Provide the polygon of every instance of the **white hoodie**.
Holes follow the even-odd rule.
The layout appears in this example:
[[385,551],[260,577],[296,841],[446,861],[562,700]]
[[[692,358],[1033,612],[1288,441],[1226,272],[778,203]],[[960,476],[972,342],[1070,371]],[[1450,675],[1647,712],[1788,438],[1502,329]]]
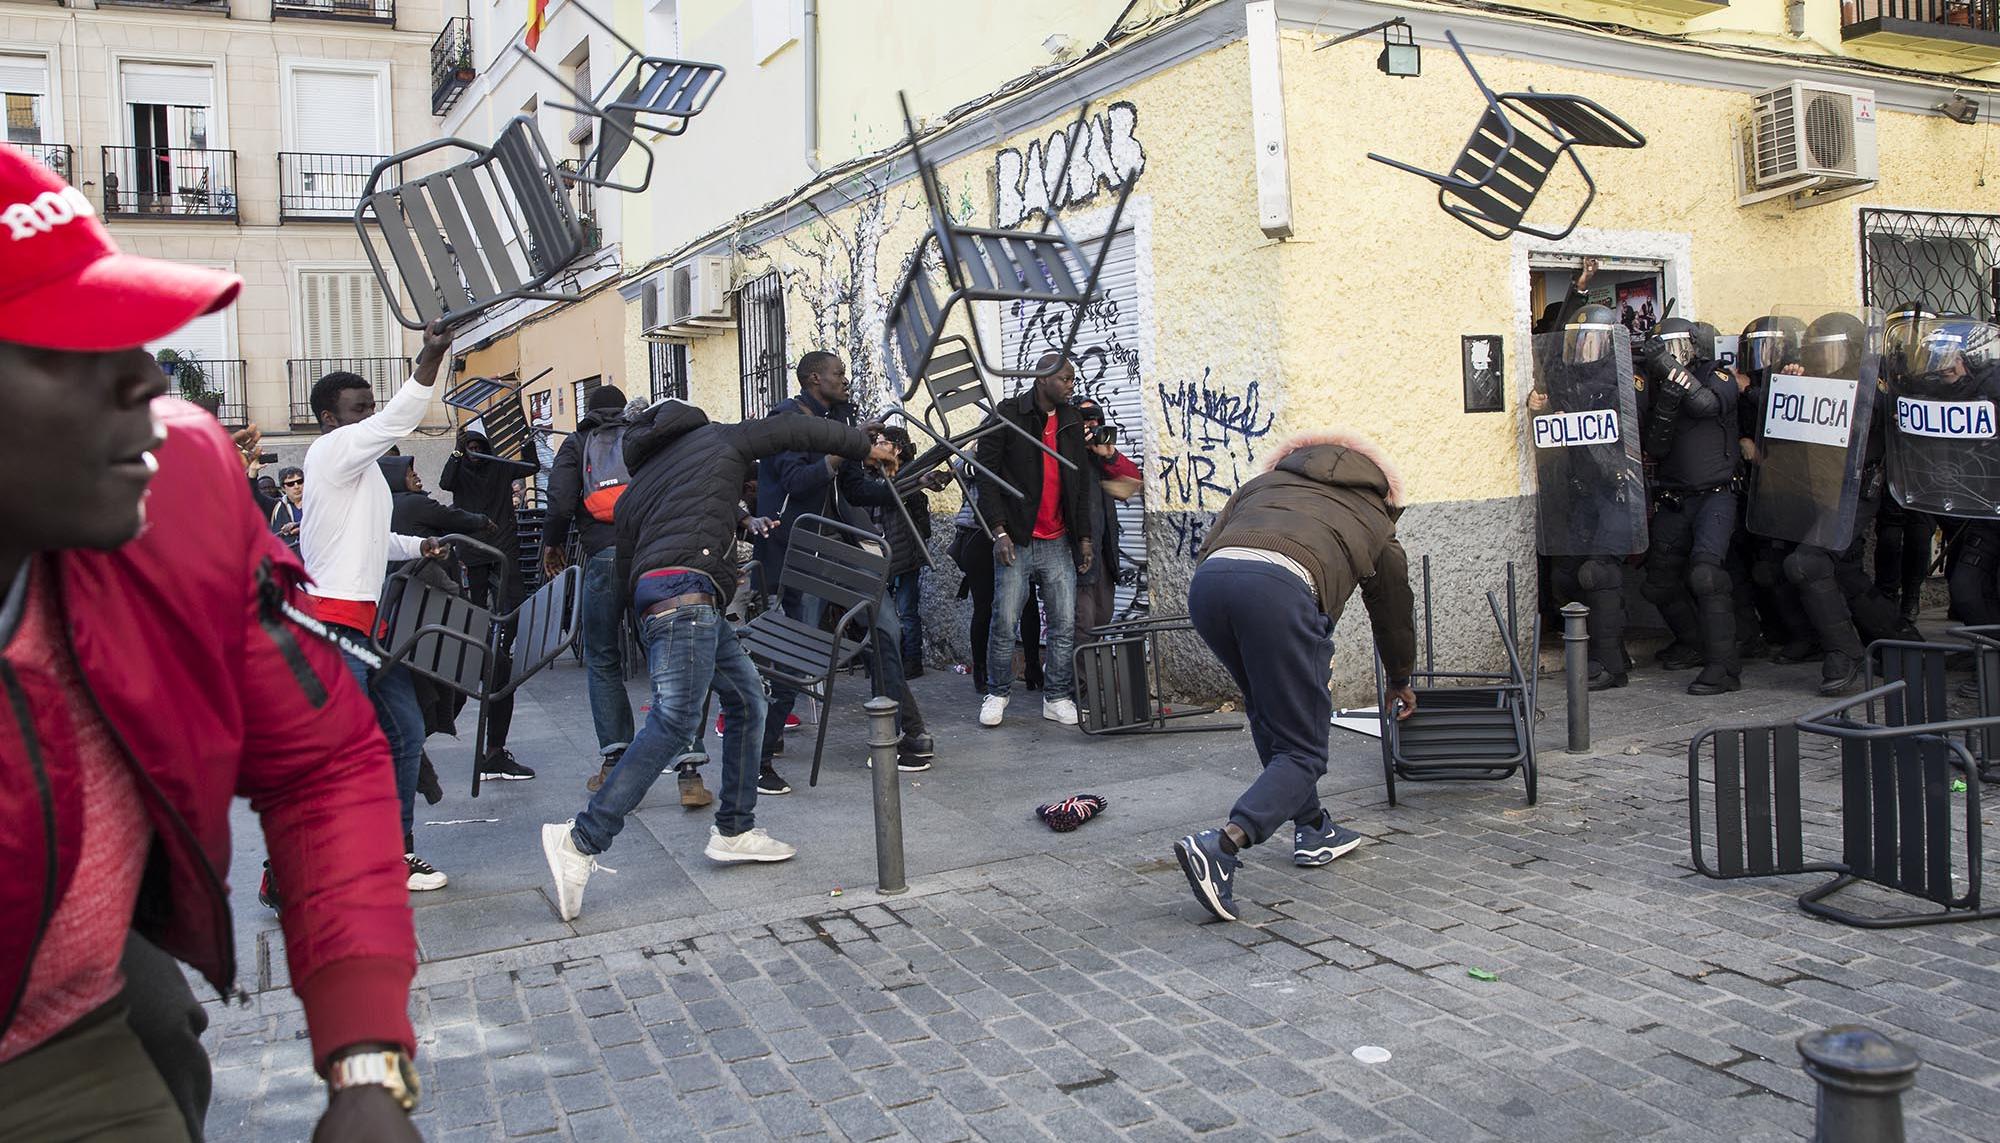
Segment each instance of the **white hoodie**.
[[300,531],[300,551],[311,581],[306,590],[317,597],[377,602],[390,560],[415,559],[422,554],[420,538],[391,533],[392,493],[376,461],[419,425],[435,391],[411,377],[385,406],[363,421],[327,432],[311,445],[304,460],[303,520]]

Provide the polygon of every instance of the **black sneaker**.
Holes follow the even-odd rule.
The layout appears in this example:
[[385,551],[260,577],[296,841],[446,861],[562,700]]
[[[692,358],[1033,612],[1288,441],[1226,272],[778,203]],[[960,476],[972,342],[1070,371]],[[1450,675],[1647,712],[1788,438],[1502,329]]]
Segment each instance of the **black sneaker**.
[[479,768],[481,780],[505,780],[509,781],[533,779],[536,775],[535,771],[519,763],[510,752],[503,747],[488,753]]
[[257,893],[258,902],[274,912],[279,912],[281,900],[273,880],[269,862],[267,859],[263,865],[263,870]]
[[774,796],[789,794],[793,789],[778,773],[769,762],[765,762],[760,769],[757,785],[759,795]]
[[[930,757],[920,756],[899,751],[897,762],[898,771],[904,773],[919,773],[927,771],[933,767],[935,761]],[[864,767],[872,769],[873,760],[872,756],[864,760]]]
[[934,739],[929,734],[905,734],[898,743],[898,757],[907,756],[928,759],[935,757]]

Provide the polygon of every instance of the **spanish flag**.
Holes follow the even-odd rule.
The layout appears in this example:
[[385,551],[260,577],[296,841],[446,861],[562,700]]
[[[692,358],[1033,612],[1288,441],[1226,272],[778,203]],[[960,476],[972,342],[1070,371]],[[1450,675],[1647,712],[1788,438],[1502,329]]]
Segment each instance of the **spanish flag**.
[[547,23],[546,11],[549,0],[530,0],[525,39],[526,46],[531,52],[538,49],[541,34]]

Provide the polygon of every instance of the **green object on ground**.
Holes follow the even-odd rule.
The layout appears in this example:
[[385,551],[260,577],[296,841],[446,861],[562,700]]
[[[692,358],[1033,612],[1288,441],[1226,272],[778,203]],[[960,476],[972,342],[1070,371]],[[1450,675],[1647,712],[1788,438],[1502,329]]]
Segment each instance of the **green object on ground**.
[[1481,981],[1492,982],[1499,980],[1497,974],[1485,969],[1475,967],[1468,970],[1468,975],[1473,978]]
[[1954,779],[1950,785],[1951,792],[1958,793],[1962,793],[1967,791],[1967,783],[1962,779]]

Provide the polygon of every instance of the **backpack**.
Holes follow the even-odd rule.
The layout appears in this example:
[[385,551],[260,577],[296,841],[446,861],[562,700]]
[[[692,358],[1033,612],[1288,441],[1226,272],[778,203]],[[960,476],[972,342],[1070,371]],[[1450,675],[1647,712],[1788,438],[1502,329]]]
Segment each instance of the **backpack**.
[[587,435],[582,444],[583,506],[595,520],[607,523],[613,522],[615,505],[630,483],[631,475],[623,457],[623,441],[628,425],[616,423],[598,427]]

